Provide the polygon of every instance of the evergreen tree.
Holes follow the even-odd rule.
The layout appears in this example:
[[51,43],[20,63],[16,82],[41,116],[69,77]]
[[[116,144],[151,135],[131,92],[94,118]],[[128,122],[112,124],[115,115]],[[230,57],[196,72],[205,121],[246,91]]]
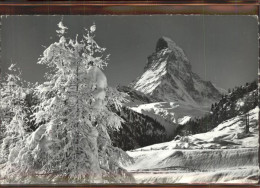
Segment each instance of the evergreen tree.
[[[127,175],[126,171],[119,166],[117,159],[115,159],[114,150],[107,132],[108,128],[117,129],[120,125],[121,120],[118,116],[107,109],[106,103],[111,100],[111,92],[106,99],[107,80],[101,69],[107,65],[108,56],[104,56],[105,49],[98,46],[94,39],[95,25],[91,26],[89,30],[87,29],[80,42],[77,36],[75,40],[69,40],[64,37],[67,29],[60,21],[57,32],[60,40],[50,45],[44,52],[38,63],[45,65],[52,71],[46,75],[47,81],[40,85],[36,89],[36,94],[39,100],[34,117],[35,123],[39,126],[20,146],[15,148],[12,157],[13,160],[7,162],[4,174],[12,182],[35,183],[43,182],[68,183],[87,183],[122,182],[131,177]],[[113,102],[117,104],[121,97],[114,97]]]
[[26,116],[26,107],[25,103],[26,89],[22,86],[24,85],[20,77],[21,73],[20,69],[16,68],[15,64],[11,64],[11,65],[8,69],[10,73],[7,74],[6,79],[2,84],[0,95],[1,94],[0,108],[2,112],[1,130],[1,138],[3,138],[0,153],[0,161],[1,163],[7,160],[10,152],[12,148],[16,145],[19,140],[23,140],[26,135],[26,131],[28,124],[28,119]]
[[245,133],[248,134],[249,132],[249,115],[247,112],[245,115]]

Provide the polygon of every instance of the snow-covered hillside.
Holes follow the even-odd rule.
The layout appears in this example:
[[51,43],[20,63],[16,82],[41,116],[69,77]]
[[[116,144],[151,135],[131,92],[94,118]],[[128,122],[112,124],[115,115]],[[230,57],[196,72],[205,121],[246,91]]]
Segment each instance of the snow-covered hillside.
[[126,152],[134,159],[134,163],[126,167],[129,171],[133,172],[137,182],[142,183],[225,183],[256,183],[258,180],[259,169],[258,164],[258,118],[259,108],[257,107],[249,112],[249,117],[250,133],[244,134],[245,126],[243,118],[243,115],[235,117],[223,122],[211,131],[204,133],[176,138],[178,139],[168,142],[149,146]]

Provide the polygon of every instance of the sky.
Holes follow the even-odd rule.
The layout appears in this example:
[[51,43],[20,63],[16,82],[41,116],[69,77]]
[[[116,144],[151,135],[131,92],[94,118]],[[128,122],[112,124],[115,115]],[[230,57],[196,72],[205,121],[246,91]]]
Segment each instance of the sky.
[[199,74],[202,79],[210,81],[220,87],[226,89],[245,84],[246,82],[250,82],[257,78],[258,56],[257,25],[257,18],[253,16],[186,16],[182,15],[124,16],[87,16],[12,16],[2,17],[2,29],[1,33],[2,43],[2,65],[4,72],[11,63],[16,63],[21,69],[25,80],[32,82],[44,82],[43,74],[47,71],[45,66],[37,64],[37,60],[43,53],[44,49],[54,42],[59,41],[56,32],[58,22],[62,19],[65,26],[69,27],[68,36],[75,38],[76,34],[82,35],[84,28],[89,28],[94,22],[97,28],[95,41],[102,47],[107,48],[106,53],[110,55],[110,60],[108,65],[104,70],[110,86],[127,85],[137,77],[141,75],[147,62],[147,57],[154,52],[157,40],[162,36],[166,36],[172,39],[179,46],[183,49],[191,64],[193,72]]

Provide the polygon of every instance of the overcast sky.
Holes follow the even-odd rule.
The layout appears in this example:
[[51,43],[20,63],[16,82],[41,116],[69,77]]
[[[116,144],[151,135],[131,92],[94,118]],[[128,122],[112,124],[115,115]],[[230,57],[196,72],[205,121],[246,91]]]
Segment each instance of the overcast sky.
[[[140,76],[147,61],[147,56],[151,55],[155,50],[155,46],[158,39],[162,36],[166,36],[170,38],[184,50],[192,66],[193,71],[198,74],[205,80],[209,80],[221,87],[227,89],[252,81],[257,78],[258,53],[257,30],[257,17],[245,16],[169,16],[63,16],[63,23],[69,28],[69,35],[74,38],[76,34],[82,34],[84,27],[89,27],[94,21],[97,27],[96,36],[96,40],[99,45],[107,48],[107,53],[111,54],[109,64],[104,70],[108,78],[109,85],[115,86],[119,84],[123,85],[127,85],[137,77]],[[4,69],[13,62],[18,64],[22,70],[24,79],[33,82],[37,81],[42,83],[45,70],[45,66],[36,64],[37,60],[43,52],[50,44],[58,40],[56,35],[57,23],[61,20],[62,16],[9,16],[7,17],[2,17],[2,61]]]

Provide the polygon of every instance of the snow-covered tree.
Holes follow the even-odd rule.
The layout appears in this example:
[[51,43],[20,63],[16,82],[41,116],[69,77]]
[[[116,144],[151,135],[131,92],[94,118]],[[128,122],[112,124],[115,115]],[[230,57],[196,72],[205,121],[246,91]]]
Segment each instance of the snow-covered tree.
[[[105,48],[101,48],[94,40],[96,27],[94,24],[90,29],[85,29],[86,32],[79,42],[78,35],[75,40],[67,39],[65,35],[67,28],[60,21],[57,32],[59,37],[59,41],[52,44],[44,51],[43,55],[37,63],[45,65],[52,71],[46,75],[47,81],[40,85],[36,89],[36,93],[40,101],[36,108],[36,113],[34,114],[35,122],[39,127],[26,140],[23,147],[16,148],[12,160],[8,163],[3,175],[11,180],[16,182],[35,183],[45,182],[66,183],[93,183],[116,182],[123,182],[128,178],[132,178],[125,170],[120,167],[114,154],[115,148],[113,148],[107,131],[108,128],[117,129],[120,125],[121,119],[115,114],[108,110],[106,106],[107,102],[111,101],[111,93],[106,99],[107,82],[106,77],[101,69],[107,65],[108,56],[104,56]],[[122,99],[116,96],[113,101],[117,104]]]
[[0,91],[1,98],[0,103],[0,107],[2,114],[1,113],[2,118],[1,123],[1,134],[2,142],[0,150],[0,161],[1,163],[7,160],[9,156],[9,152],[15,147],[18,141],[24,139],[26,135],[26,131],[28,123],[28,120],[26,116],[26,107],[25,103],[26,89],[21,79],[21,73],[20,69],[16,68],[15,64],[11,64],[8,70],[11,72],[7,74],[5,81],[3,81],[1,90]]

